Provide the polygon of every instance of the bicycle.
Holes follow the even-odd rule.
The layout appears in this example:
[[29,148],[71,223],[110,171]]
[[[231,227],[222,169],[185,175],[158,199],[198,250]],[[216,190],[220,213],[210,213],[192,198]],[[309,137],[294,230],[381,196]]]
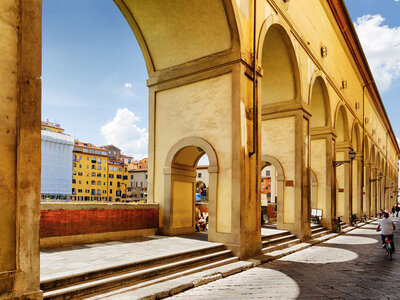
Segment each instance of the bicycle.
[[387,256],[390,261],[392,260],[393,248],[392,242],[388,236],[386,236],[385,239],[385,247],[387,254]]

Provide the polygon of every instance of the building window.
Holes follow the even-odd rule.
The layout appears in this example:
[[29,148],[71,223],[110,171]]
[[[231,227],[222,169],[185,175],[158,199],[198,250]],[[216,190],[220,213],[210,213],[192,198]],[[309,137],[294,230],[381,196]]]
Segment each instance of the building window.
[[76,183],[76,179],[72,179],[72,183],[75,184]]
[[124,175],[123,178],[123,180],[128,180],[128,176],[126,175]]
[[78,189],[78,193],[82,193],[82,189]]
[[122,168],[118,168],[118,171],[122,171]]
[[101,185],[101,181],[97,181],[97,185]]
[[92,169],[96,169],[96,165],[92,165],[91,168]]
[[81,184],[81,180],[79,180],[79,184]]
[[[103,162],[106,163],[106,159],[104,159]],[[102,154],[107,155],[105,153]]]
[[113,171],[113,167],[110,167],[110,171]]
[[82,168],[82,166],[83,165],[79,164],[79,168]]
[[97,158],[97,163],[100,164],[101,164],[101,158]]
[[84,147],[83,152],[88,153],[88,149],[85,149]]
[[91,181],[91,185],[96,185],[96,181],[92,180],[94,181]]
[[134,175],[131,175],[130,178],[132,181],[134,179]]
[[109,174],[109,178],[114,178],[114,175],[113,174]]
[[97,167],[97,170],[101,170],[101,166],[99,164]]
[[112,189],[110,189],[110,194],[112,194]]
[[97,195],[101,195],[101,190],[99,188],[97,191]]
[[116,178],[119,179],[121,179],[121,175],[117,174]]
[[103,190],[103,194],[106,194],[106,190]]
[[89,189],[85,189],[85,193],[90,193],[90,190]]
[[76,167],[78,165],[75,163],[73,163],[73,167]]
[[95,151],[91,149],[90,152],[90,153],[94,154],[95,152]]
[[74,169],[72,172],[73,175],[76,175],[76,171]]
[[95,195],[96,194],[96,190],[94,189],[91,190],[91,195]]
[[199,178],[203,177],[201,175],[203,174],[199,173],[198,175],[198,179]]
[[97,173],[97,177],[101,177],[101,173]]
[[110,181],[110,186],[112,186],[112,181]]
[[121,191],[117,190],[116,192],[116,196],[121,196]]
[[105,181],[104,183],[103,181],[103,185],[106,185]]
[[75,195],[76,193],[76,192],[75,188],[72,188],[72,194]]
[[81,176],[82,176],[82,172],[78,172],[78,175]]
[[120,187],[121,186],[119,181],[118,183],[117,181],[117,187]]
[[116,155],[116,151],[114,151],[114,155]]
[[149,178],[148,177],[147,173],[146,175],[145,173],[145,179]]
[[266,172],[266,176],[269,177],[270,177],[270,170],[267,170]]
[[89,165],[87,165],[87,169],[89,169]]
[[91,176],[94,177],[96,176],[96,173],[94,172],[92,172]]

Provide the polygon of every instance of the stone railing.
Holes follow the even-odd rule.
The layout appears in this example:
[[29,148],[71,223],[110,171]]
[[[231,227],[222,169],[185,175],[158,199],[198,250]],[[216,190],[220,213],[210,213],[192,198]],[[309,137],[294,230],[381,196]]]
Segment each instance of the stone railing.
[[41,203],[41,209],[40,232],[40,244],[42,248],[49,248],[80,244],[128,239],[139,236],[151,235],[157,233],[159,222],[159,204],[131,204],[109,203],[74,203]]

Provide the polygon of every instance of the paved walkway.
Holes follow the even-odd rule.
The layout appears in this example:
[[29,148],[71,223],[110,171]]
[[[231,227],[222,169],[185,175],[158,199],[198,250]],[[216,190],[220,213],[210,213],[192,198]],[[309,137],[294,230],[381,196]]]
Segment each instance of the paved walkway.
[[212,243],[192,238],[173,237],[151,236],[150,237],[138,238],[130,240],[91,244],[80,246],[47,250],[42,250],[40,255],[41,263],[41,280],[59,277],[86,272],[88,271],[120,265],[132,262],[141,261],[186,251],[196,250],[206,248],[212,245],[219,245],[216,243]]
[[[207,234],[199,233],[177,237],[152,236],[141,238],[137,238],[130,240],[91,244],[65,248],[42,250],[40,255],[41,265],[41,280],[44,280],[81,273],[93,270],[115,266],[133,262],[145,260],[187,251],[202,249],[214,245],[219,245],[207,241]],[[283,232],[282,230],[266,229],[262,228],[262,235],[270,235]]]
[[[399,276],[400,262],[400,254],[394,254],[393,261],[388,261],[379,241],[380,235],[375,230],[378,222],[375,222],[318,245],[285,257],[275,261],[249,270],[187,291],[172,297],[172,299],[188,299],[192,300],[199,299],[271,299],[400,299],[400,280]],[[395,241],[400,248],[400,231],[396,230]],[[399,221],[398,217],[393,220]]]

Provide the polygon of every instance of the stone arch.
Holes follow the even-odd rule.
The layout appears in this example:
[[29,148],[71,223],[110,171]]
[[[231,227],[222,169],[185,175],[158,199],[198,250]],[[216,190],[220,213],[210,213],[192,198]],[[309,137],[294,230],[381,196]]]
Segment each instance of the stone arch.
[[326,127],[331,128],[331,111],[330,104],[329,95],[325,79],[322,76],[320,71],[316,71],[313,76],[310,84],[309,95],[309,102],[311,106],[311,112],[312,116],[310,122],[310,128],[321,128]]
[[[149,76],[157,71],[181,65],[187,62],[204,58],[212,54],[227,52],[240,49],[240,38],[234,8],[231,0],[205,0],[200,2],[195,0],[179,1],[159,1],[155,0],[143,1],[136,1],[114,0],[130,26],[135,35],[144,56]],[[208,43],[212,39],[214,43]],[[186,21],[190,18],[191,22]]]
[[217,184],[218,178],[218,162],[217,155],[212,145],[202,138],[198,137],[186,137],[175,143],[171,148],[167,155],[164,166],[164,210],[163,208],[164,221],[162,232],[168,235],[173,235],[194,232],[194,211],[196,180],[196,166],[200,158],[206,153],[210,161],[208,169],[209,175],[209,239],[211,240],[215,237],[216,229]]
[[347,111],[344,105],[343,104],[339,104],[336,110],[335,124],[335,128],[338,142],[345,142],[349,141],[349,123],[348,118]]
[[300,74],[297,60],[293,45],[288,32],[278,20],[271,16],[262,24],[260,32],[259,45],[262,45],[261,51],[257,51],[257,56],[260,62],[261,66],[265,71],[261,80],[261,93],[262,105],[266,105],[271,104],[289,101],[298,100],[300,93]]

